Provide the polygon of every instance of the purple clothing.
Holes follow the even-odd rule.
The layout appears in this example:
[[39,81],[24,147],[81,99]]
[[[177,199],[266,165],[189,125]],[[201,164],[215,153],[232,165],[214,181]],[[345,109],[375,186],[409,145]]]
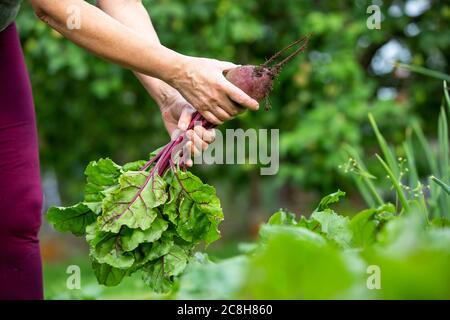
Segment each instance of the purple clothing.
[[41,223],[42,194],[40,178],[37,136],[34,109],[31,88],[15,23],[0,33],[0,299],[43,299],[42,276],[42,270],[38,236]]

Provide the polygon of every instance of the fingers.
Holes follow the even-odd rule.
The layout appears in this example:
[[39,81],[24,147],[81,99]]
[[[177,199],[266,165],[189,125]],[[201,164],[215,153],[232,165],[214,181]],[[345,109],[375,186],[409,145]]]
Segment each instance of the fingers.
[[255,100],[249,96],[243,91],[237,87],[227,80],[225,85],[224,83],[224,87],[225,91],[226,92],[230,99],[242,106],[255,111],[259,109],[259,103]]
[[215,125],[221,125],[226,121],[230,120],[237,115],[246,109],[241,108],[233,103],[228,97],[224,96],[223,101],[215,100],[213,105],[205,105],[203,111],[199,108],[198,110],[205,119],[209,122]]
[[207,146],[208,148],[208,143],[207,143],[193,130],[189,130],[186,134],[188,138],[192,143],[193,141],[193,146],[191,150],[194,154],[195,156],[200,155],[202,150],[206,150]]
[[207,143],[211,143],[214,142],[215,138],[215,130],[213,129],[208,130],[202,126],[195,126],[194,129],[195,134],[201,139]]
[[[220,125],[245,110],[245,108],[256,110],[259,108],[258,102],[253,99],[240,89],[227,80],[221,71],[225,71],[237,67],[234,63],[203,58],[192,59],[193,63],[189,66],[190,70],[193,75],[193,79],[186,79],[177,87],[183,97],[209,122],[215,125]],[[187,122],[191,120],[192,116],[188,111],[184,111],[179,119],[178,127],[184,131],[188,127]]]
[[245,111],[246,109],[243,108],[239,105],[235,103],[226,95],[224,95],[224,100],[220,105],[221,109],[223,109],[229,116],[229,118],[224,120],[229,120],[232,118]]
[[200,156],[204,150],[206,150],[210,143],[212,143],[215,139],[215,133],[214,129],[208,130],[201,126],[195,126],[193,130],[187,130],[186,135],[189,140],[183,147],[183,152],[182,163],[189,167],[193,166],[192,156]]
[[[192,167],[193,163],[192,157],[201,155],[201,149],[197,148],[193,142],[194,141],[188,141],[185,145],[184,144],[181,162],[182,163],[189,167]],[[199,138],[200,142],[202,141]]]
[[234,117],[225,110],[225,109],[218,106],[213,110],[212,110],[214,114],[217,118],[223,122],[230,120],[230,119]]
[[192,119],[192,114],[196,111],[191,106],[187,104],[182,110],[178,123],[178,128],[183,131],[186,131]]
[[212,112],[208,111],[204,111],[200,113],[203,115],[202,116],[209,122],[215,125],[221,125],[223,122],[215,116]]
[[182,157],[180,163],[184,163],[187,167],[192,167],[193,163],[191,157],[193,145],[192,141],[188,141],[184,146],[183,148]]

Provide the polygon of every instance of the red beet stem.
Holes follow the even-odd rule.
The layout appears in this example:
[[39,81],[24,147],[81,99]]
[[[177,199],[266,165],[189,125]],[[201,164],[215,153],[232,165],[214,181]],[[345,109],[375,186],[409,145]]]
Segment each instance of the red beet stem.
[[275,66],[281,66],[283,65],[299,53],[305,49],[311,35],[312,34],[305,36],[295,41],[286,47],[276,53],[261,66],[264,67],[268,67],[269,64],[273,62],[279,57],[286,51],[298,44],[302,44],[302,46],[287,58],[282,61],[283,64],[280,63]]
[[309,39],[306,39],[305,43],[298,49],[290,55],[280,62],[273,67],[279,69],[282,67],[293,58],[301,52],[305,50],[308,44]]

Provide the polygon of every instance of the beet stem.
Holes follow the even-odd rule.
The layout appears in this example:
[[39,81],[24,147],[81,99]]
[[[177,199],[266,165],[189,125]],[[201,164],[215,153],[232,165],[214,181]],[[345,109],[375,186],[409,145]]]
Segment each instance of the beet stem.
[[274,66],[274,68],[279,69],[283,67],[284,65],[301,52],[305,50],[308,44],[308,38],[305,43],[298,49],[290,55],[280,62]]
[[262,67],[266,67],[276,59],[282,54],[294,46],[300,43],[302,43],[306,41],[306,43],[308,42],[310,35],[307,35],[295,41],[286,47],[276,53],[262,65]]
[[165,146],[158,154],[147,162],[144,166],[140,168],[140,171],[144,171],[148,169],[154,162],[159,160],[159,159],[166,149],[167,148],[169,148],[172,143],[171,141],[170,143]]

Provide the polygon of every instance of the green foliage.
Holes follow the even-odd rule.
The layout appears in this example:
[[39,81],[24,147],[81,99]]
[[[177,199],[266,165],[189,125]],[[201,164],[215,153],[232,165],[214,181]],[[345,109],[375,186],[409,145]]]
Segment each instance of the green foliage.
[[169,292],[175,279],[185,268],[195,246],[204,240],[207,245],[219,238],[218,225],[223,218],[220,202],[213,187],[205,184],[197,177],[191,173],[175,169],[161,177],[150,168],[150,172],[138,169],[146,162],[139,161],[120,166],[109,159],[100,159],[89,164],[85,170],[86,180],[84,201],[72,207],[53,207],[48,211],[47,220],[60,232],[71,232],[77,236],[86,236],[86,240],[89,245],[93,269],[99,283],[108,286],[118,285],[125,276],[129,276],[138,270],[142,273],[144,282],[154,291],[160,293]]
[[64,208],[60,208],[54,207],[50,208],[47,214],[47,220],[52,223],[55,227],[55,229],[61,232],[70,232],[77,236],[81,236],[85,234],[86,227],[94,222],[96,218],[95,213],[91,211],[87,205],[83,203],[80,203],[73,206]]
[[431,177],[432,181],[433,181],[439,185],[446,193],[450,195],[450,186],[445,183],[439,179],[433,176]]
[[378,208],[367,209],[357,214],[351,219],[350,224],[350,228],[353,235],[352,238],[352,245],[358,247],[367,247],[375,243],[377,234],[387,221],[393,219],[395,212],[395,207],[391,204],[386,204]]
[[[311,228],[312,224],[304,223],[304,216],[298,223],[283,211],[276,212],[261,229],[261,237],[256,248],[248,253],[214,263],[203,257],[192,263],[180,280],[177,298],[190,299],[234,299],[238,298],[257,299],[448,299],[450,295],[450,288],[448,284],[450,277],[450,229],[444,226],[438,227],[424,224],[418,215],[399,215],[391,203],[377,208],[364,210],[349,220],[328,208],[329,213],[319,218],[318,227]],[[317,211],[307,221],[312,222]],[[346,239],[345,243],[335,239]]]
[[287,212],[282,209],[280,209],[280,210],[273,214],[268,221],[269,226],[270,225],[294,225],[298,223],[295,220],[295,214],[288,212]]
[[[426,219],[440,217],[449,217],[450,200],[447,183],[450,178],[449,145],[448,117],[443,106],[438,119],[437,145],[435,148],[432,142],[426,138],[420,126],[416,122],[408,132],[414,132],[417,141],[413,140],[412,135],[408,135],[401,147],[393,148],[386,141],[379,129],[373,116],[369,113],[369,118],[383,154],[383,158],[377,154],[376,156],[389,180],[391,186],[395,191],[395,196],[401,204],[405,213],[419,210]],[[370,206],[380,201],[379,191],[384,190],[387,196],[386,188],[375,175],[368,171],[364,162],[353,148],[346,147],[351,158],[344,169],[353,173],[359,189]],[[416,154],[414,148],[415,141],[425,155],[428,170],[426,175],[420,176],[416,160]],[[424,185],[423,179],[434,181],[428,185]],[[400,155],[398,159],[392,150],[396,149]],[[371,180],[378,179],[378,187]],[[368,192],[367,186],[369,186],[372,193]],[[450,105],[446,98],[444,103]],[[440,176],[442,179],[435,178]],[[444,90],[446,86],[444,81]]]
[[319,204],[315,212],[320,211],[327,210],[331,204],[336,203],[338,202],[340,198],[345,196],[345,192],[338,190],[337,192],[329,195],[323,198],[322,199]]
[[[44,289],[45,299],[69,300],[82,299],[86,300],[101,299],[156,299],[163,296],[152,293],[149,289],[147,285],[143,283],[142,278],[136,273],[129,277],[123,278],[118,286],[109,287],[98,284],[97,278],[92,267],[92,263],[84,255],[77,257],[62,261],[44,261],[43,267],[44,283]],[[68,265],[74,265],[79,266],[82,276],[81,288],[77,291],[67,287],[67,269]],[[106,273],[112,278],[115,273]]]
[[185,273],[180,280],[179,289],[175,295],[175,299],[228,299],[238,294],[240,290],[242,283],[245,279],[245,272],[248,267],[248,257],[244,255],[240,255],[220,261],[220,263],[214,263],[209,260],[205,254],[197,253],[195,258],[190,263]]
[[251,264],[249,269],[247,282],[244,286],[242,297],[256,299],[332,299],[336,292],[342,291],[351,285],[352,276],[346,266],[343,256],[339,255],[339,251],[329,245],[324,246],[317,243],[307,242],[288,233],[283,233],[275,236],[268,241],[264,250],[251,259]]

